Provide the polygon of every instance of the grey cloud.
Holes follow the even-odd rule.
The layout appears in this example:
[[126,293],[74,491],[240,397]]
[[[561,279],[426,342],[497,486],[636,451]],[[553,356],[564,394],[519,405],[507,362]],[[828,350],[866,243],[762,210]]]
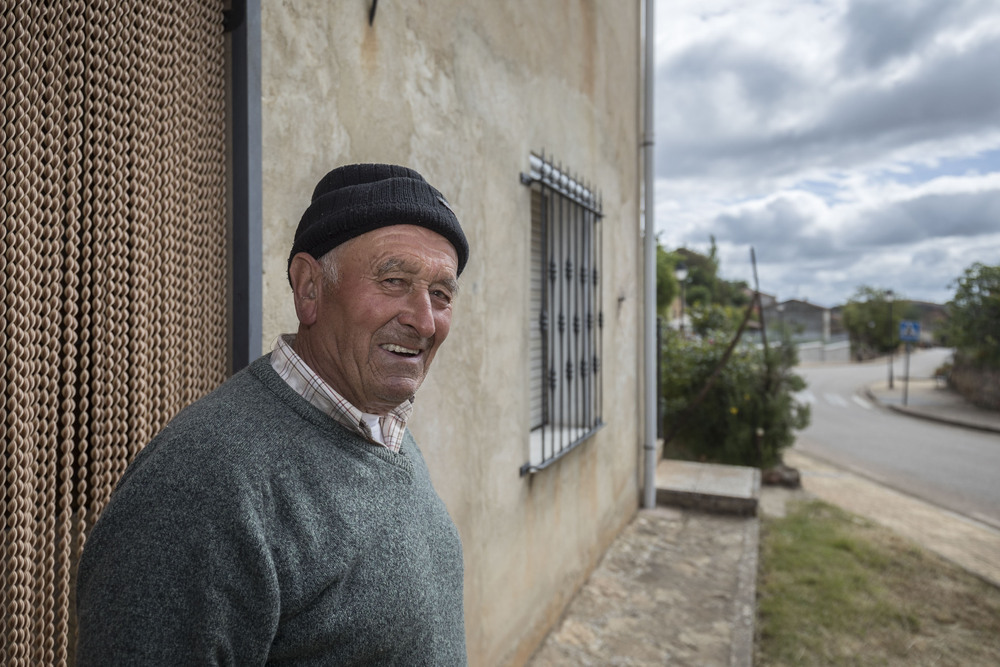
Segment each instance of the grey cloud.
[[[1000,125],[1000,78],[995,71],[1000,60],[1000,2],[996,0],[854,0],[840,19],[791,1],[783,10],[795,14],[792,22],[768,23],[773,17],[738,6],[743,19],[736,30],[723,37],[717,32],[671,56],[657,68],[657,189],[689,212],[679,211],[683,224],[673,226],[671,243],[699,245],[714,233],[725,262],[745,262],[748,245],[756,249],[762,290],[832,305],[843,302],[861,284],[892,288],[905,297],[932,300],[949,299],[949,283],[973,260],[995,263],[1000,256],[1000,187],[987,191],[925,194],[901,201],[880,188],[890,181],[915,189],[936,175],[951,174],[956,185],[973,173],[995,173]],[[791,27],[816,33],[816,49],[799,59],[778,37],[753,48],[742,42],[747,34],[787,31]],[[780,195],[793,186],[823,200],[825,206],[799,192]],[[921,166],[908,173],[904,169],[918,160]]]
[[993,233],[1000,230],[1000,190],[968,193],[931,194],[892,204],[873,212],[857,225],[856,237],[859,243],[869,246],[895,245],[916,242],[932,238],[973,237]]
[[846,132],[866,141],[876,141],[882,146],[893,147],[927,139],[951,136],[957,137],[996,123],[1000,115],[1000,80],[995,67],[1000,60],[1000,40],[982,41],[966,52],[952,52],[926,64],[918,76],[892,85],[876,83],[858,87],[834,102],[817,130],[817,135],[843,136]]
[[788,102],[789,98],[799,94],[806,83],[796,69],[781,59],[780,54],[763,52],[751,49],[734,41],[717,39],[695,45],[665,65],[658,73],[658,78],[668,80],[677,85],[668,94],[667,103],[679,92],[683,99],[694,101],[699,94],[716,85],[724,78],[735,82],[747,104],[760,113],[764,113]]
[[[814,262],[808,260],[762,268],[772,291],[777,291],[780,299],[799,297],[827,306],[843,304],[862,285],[893,289],[899,297],[942,302],[950,298],[949,284],[967,264],[948,256],[918,260],[905,252],[893,253],[880,249],[866,252],[855,252],[838,256],[835,261]],[[886,267],[901,265],[910,268],[898,273]],[[769,288],[762,284],[762,289],[767,292]]]
[[889,2],[882,0],[854,0],[850,5],[843,21],[843,28],[846,34],[841,55],[842,63],[849,72],[860,68],[877,69],[898,58],[907,56],[924,46],[949,24],[949,19],[961,16],[962,5],[977,4],[957,1],[925,0],[914,1],[896,0]]
[[766,252],[771,259],[784,261],[826,257],[837,253],[838,241],[826,230],[818,229],[811,214],[791,200],[781,197],[760,208],[749,208],[717,216],[712,225],[720,239],[730,243],[752,245]]
[[911,265],[916,266],[920,266],[937,265],[948,260],[949,254],[946,249],[939,246],[919,251],[914,253],[911,258]]
[[[778,197],[761,207],[748,207],[718,215],[709,225],[721,243],[754,246],[773,261],[810,262],[814,269],[838,267],[861,253],[882,252],[887,248],[900,247],[932,239],[972,238],[997,233],[1000,229],[1000,190],[968,193],[931,194],[904,201],[888,202],[880,207],[858,212],[857,217],[846,221],[835,230],[820,225],[813,210],[802,206],[792,198]],[[695,243],[702,239],[686,239]]]
[[[893,152],[924,142],[966,138],[982,132],[983,127],[996,128],[1000,112],[1000,78],[995,71],[1000,58],[1000,40],[982,40],[963,50],[935,50],[907,79],[890,82],[872,78],[844,79],[834,88],[779,60],[780,54],[748,54],[739,46],[716,41],[696,45],[661,66],[657,74],[657,172],[663,178],[752,178],[765,180],[795,174],[804,170],[849,168],[881,161]],[[727,108],[720,90],[739,90],[738,109]],[[753,118],[752,129],[736,130],[733,118]]]

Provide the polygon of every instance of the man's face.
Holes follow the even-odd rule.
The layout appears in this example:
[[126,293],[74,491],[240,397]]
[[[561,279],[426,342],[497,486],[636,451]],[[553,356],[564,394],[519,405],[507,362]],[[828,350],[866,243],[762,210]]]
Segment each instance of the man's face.
[[437,350],[449,332],[453,300],[457,290],[457,252],[444,237],[423,227],[411,225],[398,225],[373,230],[334,248],[339,278],[332,286],[320,280],[314,321],[304,320],[300,311],[300,327],[295,348],[308,364],[328,383],[359,409],[374,414],[384,414],[414,395],[424,379]]

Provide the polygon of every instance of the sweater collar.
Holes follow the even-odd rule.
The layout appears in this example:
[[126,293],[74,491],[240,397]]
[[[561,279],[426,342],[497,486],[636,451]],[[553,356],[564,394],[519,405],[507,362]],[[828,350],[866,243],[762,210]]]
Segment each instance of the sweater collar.
[[273,370],[303,399],[347,428],[371,442],[385,447],[394,453],[398,453],[401,447],[408,419],[412,413],[413,405],[411,400],[406,401],[378,420],[381,430],[380,434],[374,433],[363,412],[352,404],[317,374],[293,349],[295,334],[285,334],[278,337],[273,348],[270,360]]

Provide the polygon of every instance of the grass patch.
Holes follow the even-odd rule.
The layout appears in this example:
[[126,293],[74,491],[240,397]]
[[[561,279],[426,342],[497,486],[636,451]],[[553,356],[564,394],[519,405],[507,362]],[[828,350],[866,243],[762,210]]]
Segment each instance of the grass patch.
[[755,665],[1000,665],[1000,590],[867,520],[817,500],[790,504],[785,518],[762,520]]

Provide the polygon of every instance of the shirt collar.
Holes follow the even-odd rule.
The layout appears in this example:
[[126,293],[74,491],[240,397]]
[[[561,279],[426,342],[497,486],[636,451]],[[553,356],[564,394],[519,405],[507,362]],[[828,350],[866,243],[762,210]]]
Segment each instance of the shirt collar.
[[374,436],[370,427],[363,417],[364,413],[353,405],[326,382],[293,350],[295,334],[284,334],[276,340],[270,360],[273,369],[292,389],[309,403],[347,428],[372,442],[383,446],[395,453],[400,452],[407,422],[413,408],[412,400],[405,401],[380,419],[382,440]]

